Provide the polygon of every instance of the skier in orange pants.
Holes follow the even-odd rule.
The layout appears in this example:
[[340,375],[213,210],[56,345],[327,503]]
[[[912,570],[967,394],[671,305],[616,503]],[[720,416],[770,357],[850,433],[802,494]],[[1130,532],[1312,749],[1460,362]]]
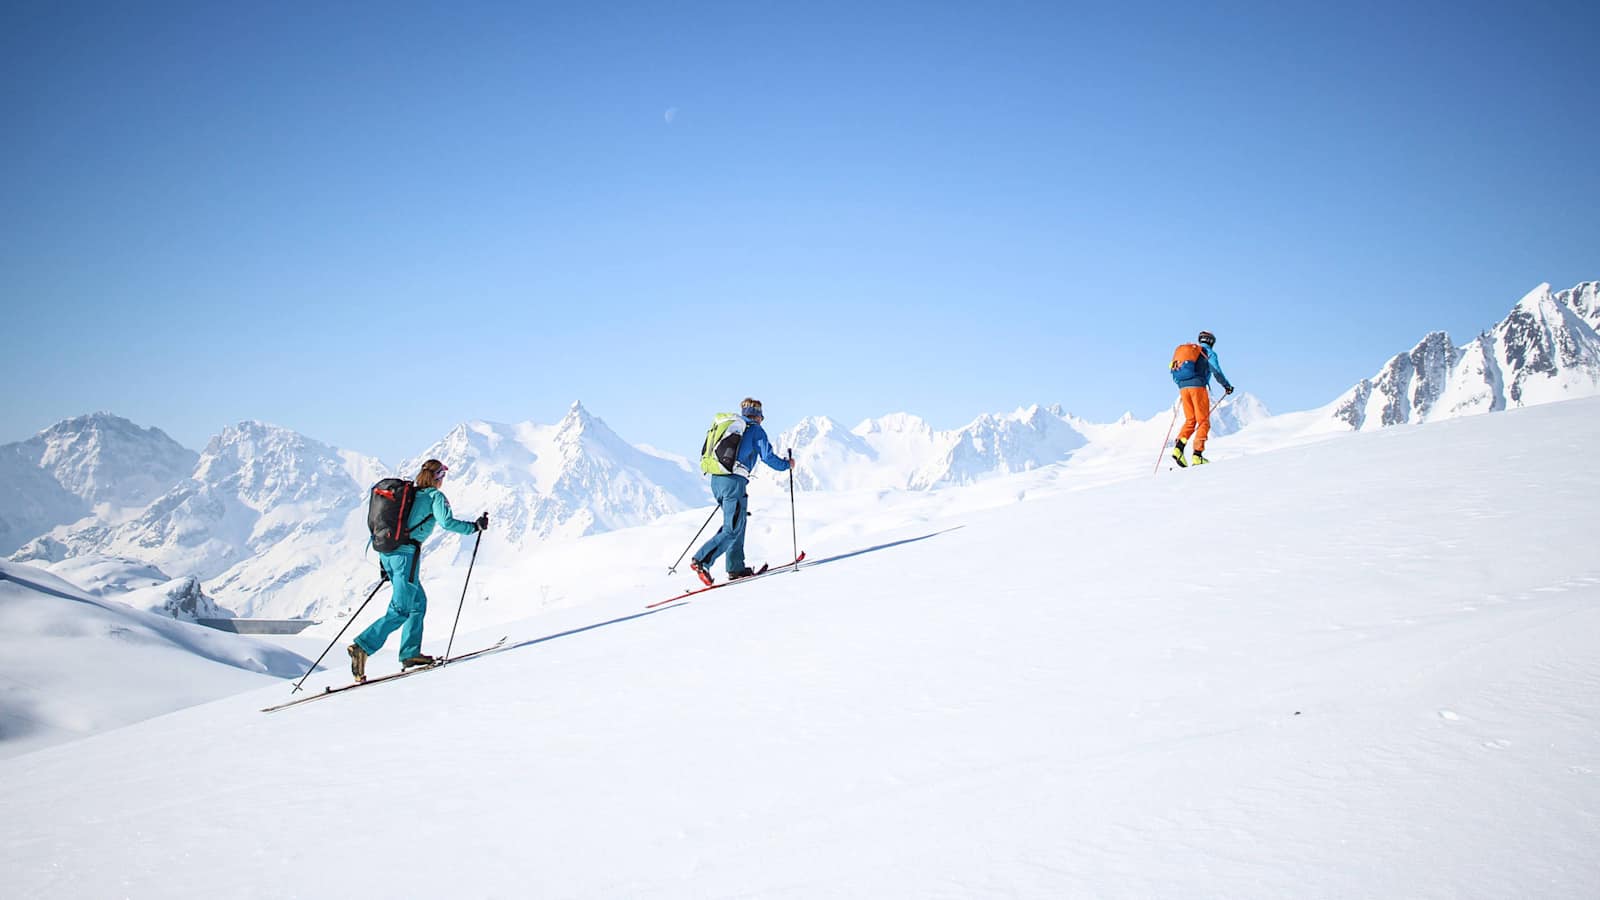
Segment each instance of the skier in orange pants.
[[[1200,331],[1196,342],[1179,345],[1175,350],[1170,373],[1180,389],[1180,402],[1185,415],[1185,420],[1171,455],[1179,466],[1208,463],[1203,453],[1209,432],[1211,408],[1209,384],[1213,375],[1225,390],[1224,397],[1235,390],[1221,369],[1214,351],[1215,336],[1207,331]],[[1185,460],[1184,451],[1192,434],[1194,440],[1192,460]]]

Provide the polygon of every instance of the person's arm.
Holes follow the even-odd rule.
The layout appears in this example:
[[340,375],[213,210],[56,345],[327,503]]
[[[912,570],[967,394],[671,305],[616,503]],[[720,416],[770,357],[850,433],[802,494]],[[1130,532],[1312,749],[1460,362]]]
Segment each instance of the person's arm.
[[1225,388],[1226,392],[1231,393],[1234,389],[1224,373],[1214,352],[1208,347],[1206,351],[1209,358],[1209,364],[1213,375],[1221,385]]
[[457,519],[453,516],[451,506],[442,491],[435,490],[432,508],[434,518],[441,526],[450,531],[462,534],[471,534],[476,532],[478,528],[476,522]]
[[770,467],[777,471],[787,471],[790,467],[788,461],[775,455],[771,447],[763,428],[756,436],[756,448],[758,456]]

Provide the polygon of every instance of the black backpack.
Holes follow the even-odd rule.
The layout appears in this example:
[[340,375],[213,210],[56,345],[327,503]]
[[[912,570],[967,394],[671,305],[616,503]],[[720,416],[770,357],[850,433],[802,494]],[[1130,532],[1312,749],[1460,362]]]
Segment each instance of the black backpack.
[[[414,482],[397,478],[386,478],[373,486],[369,500],[368,522],[373,548],[383,553],[393,552],[405,544],[417,544],[410,538],[410,530],[406,524],[416,493]],[[432,513],[416,524],[420,525],[432,518]]]

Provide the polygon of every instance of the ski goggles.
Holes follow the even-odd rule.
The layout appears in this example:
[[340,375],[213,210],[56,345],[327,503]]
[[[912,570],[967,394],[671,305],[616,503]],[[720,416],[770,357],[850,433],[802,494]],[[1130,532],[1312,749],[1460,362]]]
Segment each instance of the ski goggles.
[[449,467],[445,465],[441,465],[434,473],[435,483],[442,484],[448,473]]

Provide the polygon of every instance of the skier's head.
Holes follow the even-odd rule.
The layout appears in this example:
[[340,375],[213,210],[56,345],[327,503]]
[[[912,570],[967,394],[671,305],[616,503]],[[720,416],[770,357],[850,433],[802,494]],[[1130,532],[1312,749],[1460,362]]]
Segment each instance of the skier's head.
[[746,397],[741,403],[740,415],[746,418],[761,419],[764,418],[761,401],[755,399]]
[[1216,342],[1215,336],[1210,331],[1201,331],[1197,338],[1198,342],[1212,348]]
[[414,480],[414,484],[419,489],[439,487],[445,478],[449,468],[438,459],[429,459],[422,466]]

